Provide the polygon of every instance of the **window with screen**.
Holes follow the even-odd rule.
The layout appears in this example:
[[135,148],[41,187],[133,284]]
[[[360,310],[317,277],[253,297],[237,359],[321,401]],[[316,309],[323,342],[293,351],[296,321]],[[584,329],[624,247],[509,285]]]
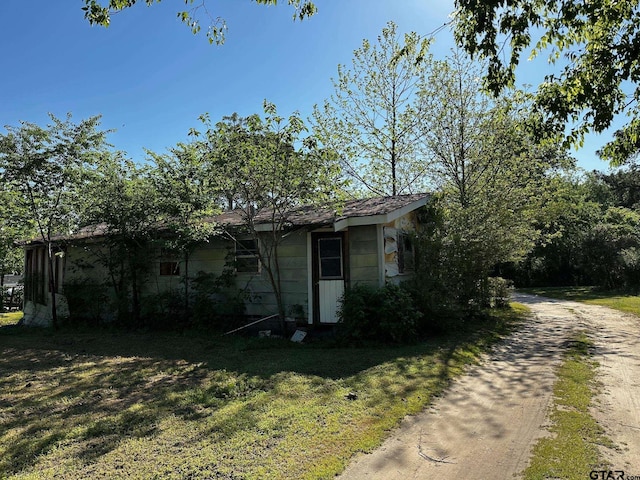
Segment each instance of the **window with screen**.
[[260,264],[258,254],[258,245],[256,239],[245,239],[236,241],[235,263],[236,267],[236,272],[241,273],[259,273],[260,269]]
[[342,238],[320,238],[318,242],[319,272],[319,277],[322,279],[339,279],[343,277],[342,246]]

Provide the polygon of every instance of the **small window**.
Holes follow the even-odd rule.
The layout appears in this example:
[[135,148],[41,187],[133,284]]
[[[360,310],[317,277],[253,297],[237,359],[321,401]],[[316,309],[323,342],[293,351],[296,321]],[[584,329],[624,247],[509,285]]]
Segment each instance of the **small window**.
[[160,276],[180,276],[180,271],[179,262],[175,261],[160,261]]
[[177,254],[176,252],[166,248],[161,248],[160,253],[159,272],[160,276],[180,276],[180,265],[177,259]]
[[[52,261],[53,264],[54,280],[56,288],[56,293],[62,293],[62,289],[64,278],[65,256],[65,251],[59,247],[55,247],[53,251],[54,255]],[[51,292],[51,286],[47,280],[48,286],[48,291]]]
[[236,268],[236,272],[241,273],[259,273],[260,269],[260,264],[258,254],[257,240],[253,239],[244,239],[236,242],[235,262]]
[[413,272],[414,270],[414,255],[413,244],[410,236],[403,232],[398,234],[398,249],[397,251],[398,265],[399,274]]
[[319,238],[318,243],[319,271],[321,279],[339,279],[343,277],[342,264],[342,238]]

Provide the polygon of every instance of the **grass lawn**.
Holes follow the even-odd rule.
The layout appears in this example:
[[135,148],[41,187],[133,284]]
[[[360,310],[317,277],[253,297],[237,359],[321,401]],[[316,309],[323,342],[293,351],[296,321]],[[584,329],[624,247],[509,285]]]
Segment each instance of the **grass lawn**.
[[608,292],[599,290],[593,287],[543,287],[537,288],[518,289],[524,293],[530,293],[547,297],[584,302],[584,303],[604,306],[640,316],[640,296],[617,292]]
[[16,325],[23,316],[23,312],[9,312],[7,313],[0,313],[0,327],[12,325]]
[[477,357],[527,314],[524,307],[516,305],[513,310],[498,312],[492,321],[470,326],[466,333],[413,346],[398,347],[334,348],[321,344],[297,345],[285,340],[221,337],[208,334],[140,334],[101,331],[83,332],[0,328],[0,478],[176,478],[273,479],[332,478],[356,451],[366,451],[378,446],[388,430],[397,425],[405,415],[419,412]]

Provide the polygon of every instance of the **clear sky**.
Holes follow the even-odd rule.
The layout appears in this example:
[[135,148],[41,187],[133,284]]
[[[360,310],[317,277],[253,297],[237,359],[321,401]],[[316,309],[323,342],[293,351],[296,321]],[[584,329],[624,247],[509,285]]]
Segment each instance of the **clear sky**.
[[[0,43],[3,55],[0,77],[0,125],[16,125],[22,120],[46,125],[48,111],[61,118],[70,111],[75,121],[101,113],[103,127],[117,130],[109,136],[109,142],[137,161],[145,159],[144,148],[161,152],[181,141],[186,141],[189,128],[200,126],[196,117],[208,111],[213,123],[234,112],[243,116],[262,112],[263,99],[275,103],[280,114],[287,115],[297,109],[305,117],[334,90],[330,79],[336,76],[338,63],[349,65],[353,54],[365,38],[374,41],[389,20],[395,21],[400,32],[415,31],[426,36],[448,21],[454,0],[317,0],[318,14],[302,22],[292,20],[293,9],[282,0],[277,7],[257,5],[249,0],[205,0],[211,15],[224,17],[228,25],[226,43],[221,46],[209,45],[204,34],[194,36],[175,16],[184,6],[183,0],[167,0],[151,7],[139,5],[113,16],[110,28],[90,26],[83,16],[81,0],[0,0]],[[606,169],[607,165],[595,157],[595,150],[606,141],[607,136],[589,138],[584,148],[574,154],[584,169]],[[439,32],[431,50],[437,58],[446,56],[454,45],[450,28]],[[518,83],[537,84],[545,70],[544,60],[534,65],[524,65]]]

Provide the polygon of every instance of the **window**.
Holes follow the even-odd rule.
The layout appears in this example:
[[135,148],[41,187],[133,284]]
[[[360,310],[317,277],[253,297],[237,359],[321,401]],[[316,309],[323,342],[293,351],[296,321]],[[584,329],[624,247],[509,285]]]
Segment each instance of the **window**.
[[[53,251],[54,255],[52,260],[53,264],[54,279],[56,287],[56,293],[61,293],[64,279],[65,256],[65,252],[63,249],[55,247]],[[49,292],[51,292],[51,289],[49,285]]]
[[175,261],[160,261],[160,276],[180,276],[180,271],[179,262]]
[[46,304],[46,299],[45,294],[48,283],[45,275],[46,253],[45,249],[41,247],[27,250],[26,257],[25,280],[25,299],[41,304]]
[[243,239],[236,242],[235,260],[236,272],[241,273],[259,273],[260,269],[260,264],[258,254],[258,247],[256,239]]
[[397,252],[398,258],[398,269],[400,274],[405,273],[413,272],[414,268],[414,257],[413,244],[409,235],[404,232],[398,232],[398,248]]
[[412,238],[410,233],[391,227],[384,227],[384,243],[385,265],[385,275],[388,277],[394,277],[398,275],[410,273],[414,271],[414,266],[415,262]]
[[179,262],[176,258],[176,254],[169,249],[161,248],[160,251],[160,255],[159,272],[160,276],[180,276],[180,267]]
[[322,279],[339,279],[343,277],[342,246],[342,238],[320,238],[318,241],[319,277]]

